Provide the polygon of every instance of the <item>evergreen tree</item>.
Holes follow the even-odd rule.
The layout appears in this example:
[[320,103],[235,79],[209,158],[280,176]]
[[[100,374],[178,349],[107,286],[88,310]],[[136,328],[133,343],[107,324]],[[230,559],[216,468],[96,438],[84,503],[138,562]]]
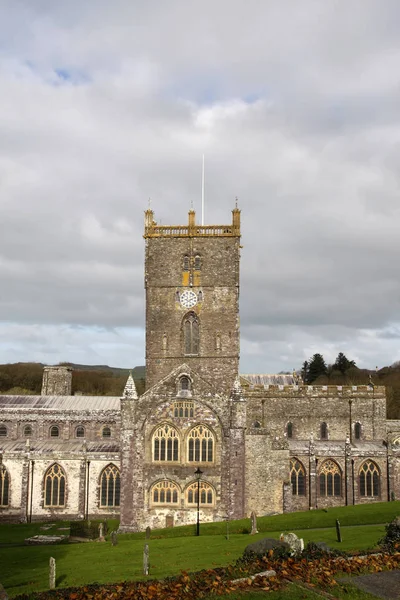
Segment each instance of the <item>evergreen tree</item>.
[[309,368],[309,364],[308,361],[304,361],[301,371],[301,377],[304,383],[308,383]]
[[327,374],[327,368],[326,364],[322,355],[317,353],[309,360],[308,369],[308,374],[307,383],[311,383],[316,380],[319,376]]
[[347,359],[347,357],[341,352],[340,352],[337,357],[335,362],[333,366],[334,369],[339,371],[343,374],[350,368],[356,366],[355,361],[351,360],[351,361]]

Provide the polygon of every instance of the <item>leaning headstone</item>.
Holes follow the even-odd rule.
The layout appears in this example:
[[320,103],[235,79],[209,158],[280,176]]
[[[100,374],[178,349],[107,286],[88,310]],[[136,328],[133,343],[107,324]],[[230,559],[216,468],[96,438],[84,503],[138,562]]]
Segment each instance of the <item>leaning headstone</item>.
[[301,553],[304,549],[304,540],[293,533],[289,533],[285,534],[281,533],[280,540],[288,544],[289,546],[291,555],[296,555]]
[[111,534],[111,540],[112,546],[116,546],[118,543],[118,536],[116,531],[112,531]]
[[49,565],[49,588],[51,589],[55,589],[56,585],[56,562],[54,558],[50,556]]
[[145,534],[145,538],[146,540],[150,539],[151,532],[151,528],[148,526],[147,528],[146,526]]
[[8,600],[8,596],[6,592],[6,591],[2,585],[1,583],[0,585],[0,600]]
[[273,538],[264,538],[246,546],[244,552],[244,556],[255,554],[259,556],[267,555],[270,550],[281,549],[287,550],[289,552],[290,548],[287,543]]
[[144,575],[148,575],[149,573],[149,548],[148,544],[145,544],[143,554],[143,573]]
[[254,535],[258,533],[257,526],[257,517],[255,511],[252,511],[251,514],[251,531],[250,535]]

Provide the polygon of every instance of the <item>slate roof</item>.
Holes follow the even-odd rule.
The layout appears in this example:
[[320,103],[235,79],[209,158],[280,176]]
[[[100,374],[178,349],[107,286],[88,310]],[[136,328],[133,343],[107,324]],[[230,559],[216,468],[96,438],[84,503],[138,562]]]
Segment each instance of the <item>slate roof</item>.
[[84,411],[120,411],[120,397],[100,396],[56,396],[4,395],[0,395],[0,409],[27,410],[41,410]]
[[241,374],[240,377],[247,381],[252,385],[295,385],[297,382],[292,374]]
[[[118,443],[114,441],[88,441],[85,449],[85,444],[83,440],[39,440],[31,439],[29,449],[30,453],[40,453],[47,454],[52,452],[61,454],[66,453],[77,453],[82,454],[86,448],[87,453],[117,453],[121,450]],[[0,445],[2,452],[12,453],[15,452],[27,452],[28,448],[26,444],[26,440],[9,440],[7,441],[2,439]]]

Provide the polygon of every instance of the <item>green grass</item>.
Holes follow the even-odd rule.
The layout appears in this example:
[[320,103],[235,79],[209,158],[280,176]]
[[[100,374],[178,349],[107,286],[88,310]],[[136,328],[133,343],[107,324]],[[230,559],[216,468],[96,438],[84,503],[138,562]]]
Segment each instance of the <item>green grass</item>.
[[[150,555],[150,578],[160,578],[177,574],[182,570],[194,571],[228,565],[241,556],[246,545],[265,536],[277,538],[282,531],[294,531],[306,541],[325,541],[329,546],[347,551],[372,549],[384,533],[384,524],[400,513],[400,502],[353,507],[280,515],[258,519],[259,534],[255,536],[232,532],[249,529],[250,519],[230,523],[230,539],[226,540],[226,523],[202,524],[200,537],[195,537],[193,526],[154,531],[149,541]],[[113,547],[109,541],[105,543],[90,542],[81,544],[61,544],[53,546],[23,546],[23,541],[26,537],[40,533],[66,533],[57,529],[67,525],[60,522],[47,531],[40,531],[40,524],[0,525],[0,551],[1,581],[10,596],[47,589],[49,557],[53,556],[57,563],[57,587],[75,587],[95,582],[106,583],[128,580],[144,579],[142,572],[144,533],[120,535],[117,547]],[[341,521],[343,541],[340,545],[336,540],[335,521],[337,517]],[[116,528],[116,522],[109,523],[109,529]]]

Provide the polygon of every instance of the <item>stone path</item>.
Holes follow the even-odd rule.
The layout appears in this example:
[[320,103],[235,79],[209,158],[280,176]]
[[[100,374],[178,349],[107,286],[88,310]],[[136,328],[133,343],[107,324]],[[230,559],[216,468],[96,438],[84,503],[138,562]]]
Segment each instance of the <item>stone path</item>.
[[350,583],[363,591],[370,593],[384,600],[400,600],[400,570],[393,570],[384,572],[359,576],[357,577],[341,578],[337,580],[341,583]]

